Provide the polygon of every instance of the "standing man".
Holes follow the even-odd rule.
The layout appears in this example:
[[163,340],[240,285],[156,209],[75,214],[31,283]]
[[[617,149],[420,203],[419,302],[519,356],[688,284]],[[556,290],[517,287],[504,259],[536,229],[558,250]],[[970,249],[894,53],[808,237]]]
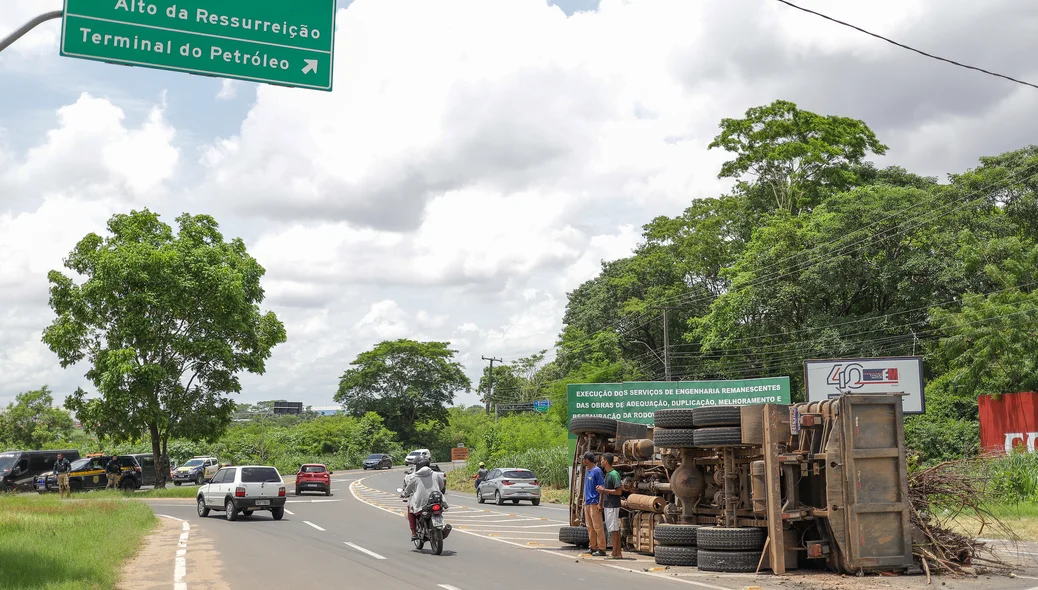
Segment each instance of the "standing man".
[[604,557],[606,541],[603,525],[603,515],[601,501],[601,496],[598,490],[605,484],[602,470],[596,465],[594,452],[588,451],[583,456],[583,461],[586,472],[584,484],[584,502],[583,507],[585,524],[588,530],[590,555]]
[[57,476],[59,491],[59,498],[65,497],[66,493],[71,499],[71,493],[69,483],[69,474],[71,469],[70,462],[59,453],[53,468]]
[[605,473],[604,480],[606,485],[597,487],[597,491],[605,495],[603,499],[604,524],[607,533],[611,535],[613,559],[622,559],[619,522],[619,514],[622,493],[620,473],[613,468],[614,455],[610,453],[605,453],[601,460],[602,469]]
[[111,486],[113,489],[118,490],[121,468],[117,455],[113,455],[109,462],[107,463],[106,468],[107,481],[105,491]]

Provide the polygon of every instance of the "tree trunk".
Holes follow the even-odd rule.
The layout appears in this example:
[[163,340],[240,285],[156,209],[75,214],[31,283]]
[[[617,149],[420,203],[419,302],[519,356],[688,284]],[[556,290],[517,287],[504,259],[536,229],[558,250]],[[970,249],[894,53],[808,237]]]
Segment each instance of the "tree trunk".
[[162,458],[160,445],[161,441],[157,424],[151,421],[148,426],[152,444],[153,459],[155,474],[155,488],[165,488],[165,481],[162,477]]
[[170,469],[168,453],[168,432],[162,434],[162,447],[161,449],[163,466],[161,476],[162,487],[166,487],[165,486]]

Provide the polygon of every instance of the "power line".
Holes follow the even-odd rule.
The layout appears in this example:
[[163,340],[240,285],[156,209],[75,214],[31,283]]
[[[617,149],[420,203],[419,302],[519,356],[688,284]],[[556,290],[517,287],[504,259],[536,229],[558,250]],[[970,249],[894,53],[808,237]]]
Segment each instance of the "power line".
[[980,72],[1014,82],[1023,85],[1038,89],[1038,85],[971,65],[961,63],[953,60],[928,53],[904,44],[900,43],[878,34],[866,30],[859,27],[823,14],[797,5],[785,0],[775,0],[781,3],[795,9],[815,15],[835,23],[851,28],[868,35],[902,48],[911,51],[929,58],[945,62],[960,67]]

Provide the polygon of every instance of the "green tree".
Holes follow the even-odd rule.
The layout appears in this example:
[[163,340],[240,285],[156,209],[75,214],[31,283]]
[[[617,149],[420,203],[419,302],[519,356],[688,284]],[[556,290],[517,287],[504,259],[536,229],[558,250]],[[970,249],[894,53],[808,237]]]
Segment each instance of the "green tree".
[[383,417],[387,428],[401,435],[404,441],[413,442],[418,422],[432,421],[446,423],[448,415],[447,406],[453,403],[455,392],[470,390],[471,383],[460,364],[452,360],[457,351],[450,349],[448,342],[418,342],[407,339],[383,341],[370,350],[359,354],[342,376],[334,400],[343,405],[350,415],[361,416],[372,411]]
[[878,141],[873,131],[863,121],[834,115],[824,116],[801,110],[792,102],[778,99],[769,105],[749,108],[742,119],[724,118],[720,124],[721,131],[709,145],[710,149],[720,147],[736,156],[723,164],[718,177],[740,179],[750,174],[756,186],[764,190],[756,194],[772,201],[765,209],[784,211],[795,214],[813,207],[829,195],[847,188],[856,181],[855,169],[869,153],[884,154],[888,148]]
[[235,403],[225,394],[240,392],[239,372],[262,374],[273,347],[287,339],[284,326],[272,312],[261,313],[263,267],[249,255],[241,238],[225,242],[212,216],[185,214],[177,218],[179,229],[177,234],[154,213],[146,210],[112,216],[108,223],[108,238],[92,233],[81,239],[65,261],[65,267],[86,279],[80,284],[58,271],[50,271],[50,304],[57,317],[43,333],[43,341],[57,354],[63,368],[86,360],[91,365],[86,374],[100,395],[92,399],[80,388],[64,402],[87,427],[117,443],[150,436],[159,487],[166,481],[160,459],[170,438],[215,441],[228,426]]
[[53,397],[48,387],[44,385],[40,389],[19,393],[13,402],[8,404],[6,410],[0,417],[0,439],[16,447],[29,450],[42,449],[53,443],[66,440],[71,436],[74,426],[73,420],[67,411],[53,407]]

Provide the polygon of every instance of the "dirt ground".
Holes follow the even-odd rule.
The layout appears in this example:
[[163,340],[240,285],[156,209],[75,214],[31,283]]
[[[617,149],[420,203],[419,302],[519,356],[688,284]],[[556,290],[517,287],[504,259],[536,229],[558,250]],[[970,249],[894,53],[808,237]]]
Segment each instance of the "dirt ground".
[[133,590],[168,589],[174,586],[174,572],[178,551],[185,550],[186,568],[187,575],[184,580],[192,590],[229,590],[230,586],[222,579],[222,565],[210,539],[205,538],[196,528],[189,529],[186,548],[182,546],[183,521],[160,517],[160,523],[137,554],[125,564],[120,581],[116,588],[120,590]]

